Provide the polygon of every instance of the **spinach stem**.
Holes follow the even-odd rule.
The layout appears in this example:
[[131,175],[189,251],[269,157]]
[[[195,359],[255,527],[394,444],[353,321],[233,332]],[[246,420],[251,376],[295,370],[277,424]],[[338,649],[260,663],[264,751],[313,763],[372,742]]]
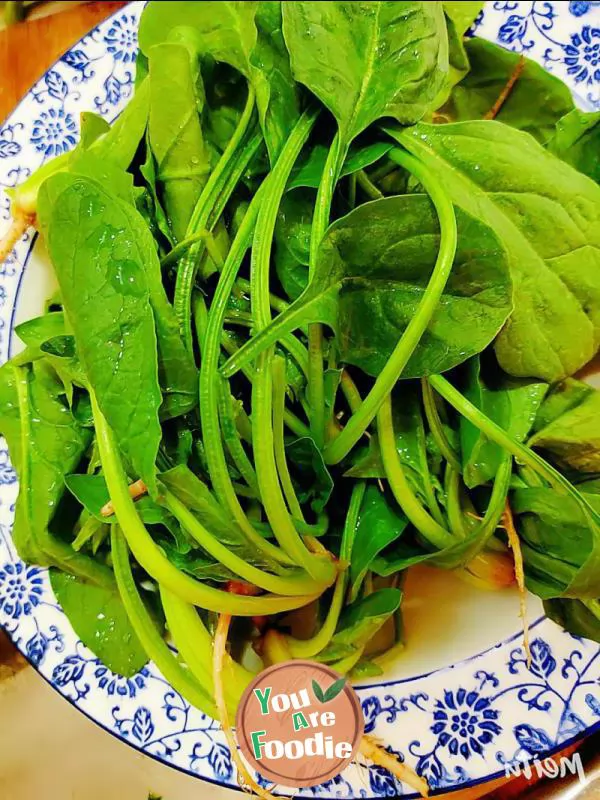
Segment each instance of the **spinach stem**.
[[224,441],[235,465],[242,477],[257,496],[259,493],[255,470],[243,446],[236,423],[232,405],[232,398],[228,382],[221,378],[219,382],[219,414]]
[[286,636],[287,643],[293,658],[312,658],[322,651],[329,643],[335,632],[343,604],[347,581],[346,565],[350,563],[351,557],[359,515],[367,483],[358,480],[353,487],[349,505],[345,520],[340,548],[340,561],[344,569],[338,575],[327,615],[319,631],[309,639],[300,640],[290,636]]
[[[310,436],[310,429],[291,411],[287,407],[284,411],[284,420],[286,425],[290,431],[300,438]],[[239,347],[233,338],[225,330],[222,332],[221,343],[224,349],[230,356],[238,351]],[[242,367],[241,370],[251,384],[254,379],[254,370],[248,367]]]
[[199,388],[200,415],[205,453],[212,485],[217,498],[228,511],[251,543],[259,550],[282,563],[294,564],[286,553],[258,534],[248,519],[241,505],[229,474],[221,433],[219,414],[219,381],[218,368],[223,324],[231,292],[245,253],[250,245],[260,205],[265,194],[264,183],[251,202],[231,246],[217,284],[208,315],[202,350],[203,355],[200,370]]
[[[283,313],[290,305],[288,302],[271,292],[269,295],[271,308],[279,313]],[[236,285],[244,292],[248,294],[250,293],[251,289],[250,281],[239,276],[236,281]]]
[[[335,579],[335,567],[329,558],[311,553],[298,533],[289,514],[279,480],[274,449],[273,416],[273,384],[272,361],[275,347],[270,347],[258,356],[252,389],[253,450],[261,500],[274,535],[279,544],[298,566],[302,566],[307,572],[326,586]],[[258,332],[267,327],[271,319],[269,287],[271,250],[278,211],[289,175],[316,121],[318,112],[310,109],[300,117],[265,184],[266,189],[255,226],[250,268],[251,304],[254,327]]]
[[[187,239],[199,230],[212,231],[249,162],[260,146],[261,137],[257,130],[251,135],[246,146],[242,146],[254,114],[255,104],[255,97],[253,89],[249,88],[246,104],[237,127],[234,133],[206,184],[193,211],[186,233]],[[179,323],[182,336],[189,352],[193,352],[193,345],[191,325],[191,297],[196,276],[202,255],[204,242],[201,240],[191,245],[179,265],[176,281],[174,300],[174,308]]]
[[162,638],[139,593],[132,574],[127,544],[124,536],[117,525],[112,525],[111,530],[111,552],[116,580],[120,596],[132,626],[146,653],[172,687],[194,706],[214,719],[217,713],[214,703],[202,684],[181,665]]
[[234,594],[208,586],[177,569],[167,558],[149,534],[139,516],[134,502],[129,494],[127,480],[113,434],[102,414],[92,390],[90,395],[98,445],[104,476],[119,525],[136,560],[153,579],[188,602],[211,611],[230,613],[241,616],[267,615],[300,607],[311,601],[318,593],[307,596],[281,597],[272,595],[250,597]]
[[[600,540],[600,515],[571,482],[529,447],[519,442],[476,407],[449,382],[441,374],[430,377],[433,388],[452,406],[475,426],[484,433],[486,437],[508,451],[519,463],[529,467],[558,491],[572,497],[579,506],[589,522],[590,530],[595,541]],[[600,553],[589,558],[579,570],[567,590],[570,593],[578,592],[582,594],[589,592],[589,586],[594,586],[594,577],[600,568]]]
[[358,185],[369,200],[375,200],[382,199],[384,196],[382,192],[372,183],[364,169],[357,172],[357,183]]
[[247,582],[274,593],[284,595],[306,595],[318,591],[319,587],[314,581],[301,571],[291,572],[285,575],[274,575],[256,567],[230,550],[208,531],[191,511],[174,495],[164,486],[161,492],[165,505],[183,527],[204,550]]
[[327,464],[337,464],[350,452],[376,415],[386,396],[390,393],[418,344],[430,321],[440,300],[451,271],[457,246],[457,230],[454,208],[447,194],[433,173],[417,159],[400,148],[394,148],[390,153],[390,157],[409,170],[419,179],[430,196],[439,218],[440,228],[440,249],[427,288],[414,315],[361,406],[352,416],[340,434],[325,446],[324,458]]
[[424,376],[421,381],[423,404],[428,425],[433,438],[440,452],[444,458],[456,471],[461,472],[461,466],[460,461],[454,449],[450,443],[445,433],[436,403],[435,396],[428,378]]
[[290,513],[295,519],[305,522],[304,516],[293,485],[289,470],[285,451],[284,428],[283,414],[285,406],[285,393],[286,389],[285,376],[285,363],[282,358],[276,356],[273,360],[273,422],[275,459],[280,481]]
[[461,498],[461,473],[457,470],[448,462],[446,465],[445,476],[446,508],[450,528],[454,535],[465,540],[468,534],[462,509]]
[[378,435],[383,463],[387,479],[394,496],[404,513],[426,540],[440,550],[454,543],[454,537],[443,527],[424,509],[410,485],[396,449],[392,410],[392,402],[391,393],[385,396],[377,417]]
[[355,413],[359,409],[362,402],[362,398],[358,389],[352,377],[347,369],[343,369],[340,378],[340,385],[344,396],[352,413]]
[[[167,590],[161,588],[160,595],[168,627],[177,650],[192,674],[210,696],[214,697],[214,686],[212,670],[212,660],[213,640],[194,607]],[[249,682],[254,678],[254,674],[247,670],[226,654],[223,664],[224,679],[223,684],[229,713],[235,714],[243,693]]]
[[[329,150],[318,189],[312,224],[309,255],[309,282],[313,279],[316,268],[319,248],[329,223],[334,190],[349,147],[343,145],[341,134],[338,129]],[[323,357],[323,328],[321,323],[311,323],[308,329],[309,373],[308,388],[308,395],[310,414],[310,428],[317,447],[324,448],[326,425],[325,420],[325,403]]]
[[201,242],[205,247],[210,257],[220,271],[222,268],[223,258],[218,248],[214,235],[210,231],[204,230],[200,230],[191,234],[181,241],[168,253],[159,261],[162,269],[176,262],[186,254],[194,244]]
[[[308,353],[301,341],[292,334],[285,334],[279,341],[282,348],[286,350],[292,356],[304,375],[308,378],[308,364],[309,358]],[[225,319],[225,323],[247,328],[252,327],[252,320],[251,315],[246,312],[229,310]]]

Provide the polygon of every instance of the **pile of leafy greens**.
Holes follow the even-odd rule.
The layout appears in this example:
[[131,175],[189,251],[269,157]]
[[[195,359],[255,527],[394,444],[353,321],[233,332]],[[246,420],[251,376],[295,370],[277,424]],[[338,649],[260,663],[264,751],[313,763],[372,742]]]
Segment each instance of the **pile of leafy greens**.
[[[268,663],[283,657],[315,658],[350,676],[378,675],[380,655],[401,641],[402,580],[407,569],[421,562],[490,583],[499,564],[515,577],[506,531],[510,517],[518,533],[528,588],[542,598],[550,616],[574,634],[600,639],[600,394],[575,376],[600,347],[600,116],[575,110],[568,89],[538,66],[486,42],[464,37],[482,3],[369,2],[149,2],[140,21],[136,92],[114,125],[85,113],[78,147],[47,164],[11,195],[16,223],[36,221],[60,285],[45,314],[15,329],[26,348],[0,369],[0,423],[21,483],[12,538],[23,560],[50,567],[53,589],[81,639],[114,671],[129,676],[152,658],[173,686],[204,711],[215,715],[210,647],[219,613],[233,616],[225,699],[233,710],[251,675],[239,662],[251,642]],[[166,628],[180,652],[177,659],[164,641]]]

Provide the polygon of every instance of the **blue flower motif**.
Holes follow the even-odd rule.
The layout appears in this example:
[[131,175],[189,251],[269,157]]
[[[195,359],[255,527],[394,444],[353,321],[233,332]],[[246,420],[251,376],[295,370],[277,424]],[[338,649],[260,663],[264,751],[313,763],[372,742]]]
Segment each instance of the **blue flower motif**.
[[20,144],[15,139],[15,131],[22,129],[23,125],[20,122],[13,125],[7,125],[3,128],[0,129],[0,158],[9,158],[18,154],[22,149]]
[[[16,473],[9,459],[8,451],[3,448],[0,452],[0,485],[9,485],[15,483],[17,479]],[[0,305],[3,305],[6,298],[6,294],[3,288],[0,297]]]
[[190,765],[191,769],[201,774],[205,774],[206,766],[200,762],[206,760],[212,769],[216,778],[223,780],[229,780],[233,774],[233,768],[229,748],[223,743],[214,741],[210,735],[203,731],[199,731],[197,740],[193,748],[190,758]]
[[152,718],[151,712],[145,707],[141,707],[136,710],[133,721],[132,732],[134,737],[143,744],[147,743],[151,738],[154,732],[155,728]]
[[585,695],[585,701],[587,705],[594,714],[595,716],[600,717],[600,702],[593,694],[589,693]]
[[476,690],[469,692],[461,688],[455,692],[446,689],[443,701],[436,700],[434,715],[435,724],[431,727],[431,731],[438,736],[438,746],[447,747],[452,756],[459,753],[467,760],[473,753],[482,754],[484,745],[489,744],[495,736],[500,734],[502,729],[497,723],[499,712],[493,709],[488,698],[482,698]]
[[38,631],[26,642],[26,653],[27,657],[34,666],[39,666],[43,660],[47,650],[49,641],[43,632]]
[[36,150],[43,153],[47,157],[59,155],[69,150],[77,143],[77,125],[71,114],[65,112],[62,108],[58,110],[51,108],[40,114],[40,118],[34,121],[32,133],[30,139],[31,143],[35,145]]
[[504,44],[510,44],[517,40],[522,40],[527,30],[527,19],[515,14],[511,14],[505,22],[503,23],[498,32],[498,40]]
[[107,46],[107,51],[112,54],[115,59],[127,63],[134,62],[137,54],[137,47],[138,41],[136,19],[131,15],[124,14],[120,18],[113,21],[104,39]]
[[58,686],[65,686],[72,682],[75,684],[83,677],[87,662],[76,653],[67,657],[59,664],[55,667],[52,673],[52,681]]
[[139,690],[144,689],[146,685],[146,680],[149,676],[149,670],[145,667],[132,678],[127,678],[112,672],[98,661],[98,665],[94,672],[94,676],[97,680],[99,688],[105,690],[107,695],[123,697],[134,698]]
[[574,2],[569,2],[569,10],[572,15],[578,17],[585,15],[592,7],[600,5],[600,2],[585,2],[582,0],[577,0]]
[[230,750],[227,746],[221,743],[215,742],[208,756],[208,761],[213,770],[216,777],[222,780],[229,780],[233,773],[233,769]]
[[514,728],[515,737],[522,749],[533,755],[541,755],[545,753],[553,747],[554,743],[553,739],[543,729],[532,726],[528,724],[521,724]]
[[581,34],[572,34],[570,43],[563,46],[565,54],[564,62],[567,66],[567,73],[573,76],[576,83],[584,82],[590,85],[595,81],[600,82],[600,28],[593,28],[587,25],[582,28]]
[[17,619],[24,615],[30,615],[35,607],[39,605],[43,592],[43,583],[41,570],[36,567],[28,567],[20,561],[15,563],[7,563],[0,571],[0,610],[5,615],[13,619]]
[[536,638],[531,644],[530,648],[531,658],[531,662],[530,671],[535,675],[541,678],[548,678],[556,668],[556,661],[552,654],[551,650],[548,644],[540,638]]
[[365,722],[364,733],[370,733],[375,727],[377,718],[382,711],[379,699],[375,696],[371,696],[362,701],[362,709]]

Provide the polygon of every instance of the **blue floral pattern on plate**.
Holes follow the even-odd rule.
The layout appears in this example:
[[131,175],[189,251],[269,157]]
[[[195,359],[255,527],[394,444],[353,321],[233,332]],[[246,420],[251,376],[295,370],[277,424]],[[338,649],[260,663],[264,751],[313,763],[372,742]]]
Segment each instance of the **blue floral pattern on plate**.
[[[368,732],[388,742],[392,750],[426,777],[433,789],[451,789],[503,774],[506,764],[544,755],[600,725],[600,647],[569,635],[544,618],[533,624],[530,666],[517,635],[472,658],[419,677],[358,687]],[[4,444],[0,448],[0,623],[35,667],[62,694],[102,727],[150,756],[209,781],[238,788],[231,757],[219,725],[188,705],[151,664],[131,679],[113,674],[80,643],[52,594],[46,570],[24,565],[16,556],[10,533],[17,493],[16,477]],[[94,109],[111,121],[121,110],[133,90],[138,21],[143,4],[134,2],[85,36],[48,71],[0,129],[0,227],[9,217],[8,199],[2,190],[14,186],[50,158],[71,148],[78,138],[79,112]],[[600,2],[491,2],[477,18],[473,32],[537,60],[570,86],[582,106],[600,109]],[[412,796],[384,770],[357,763],[331,782],[299,792],[302,797],[336,798]],[[10,332],[20,285],[36,238],[29,231],[0,268],[0,361],[10,355]]]

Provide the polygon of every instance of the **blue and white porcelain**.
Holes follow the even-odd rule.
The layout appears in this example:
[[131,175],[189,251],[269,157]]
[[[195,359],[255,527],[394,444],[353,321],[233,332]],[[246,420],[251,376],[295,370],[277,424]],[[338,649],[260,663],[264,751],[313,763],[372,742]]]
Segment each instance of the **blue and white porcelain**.
[[[421,581],[431,596],[413,599],[407,611],[409,642],[406,653],[383,678],[358,688],[368,732],[376,735],[428,780],[435,791],[463,788],[505,773],[505,765],[548,755],[600,726],[600,650],[598,645],[569,635],[541,615],[539,602],[530,599],[530,631],[532,662],[527,666],[515,596],[479,595],[469,588],[445,585],[429,571]],[[218,724],[189,706],[151,664],[132,679],[113,674],[80,643],[53,596],[46,570],[20,562],[10,538],[18,486],[4,442],[0,446],[0,623],[43,677],[81,711],[118,738],[162,762],[223,786],[238,788],[230,754]],[[82,39],[47,72],[0,129],[0,228],[8,224],[9,202],[2,190],[14,186],[47,160],[73,147],[79,135],[79,113],[90,108],[111,120],[122,110],[133,90],[138,19],[144,4],[135,2],[121,10]],[[491,2],[476,20],[473,32],[533,58],[568,84],[582,107],[600,110],[600,2]],[[39,313],[53,285],[40,240],[29,231],[0,268],[0,361],[4,361],[18,345],[12,333],[15,323]],[[333,781],[295,795],[321,798],[414,796],[382,770],[357,764]]]

